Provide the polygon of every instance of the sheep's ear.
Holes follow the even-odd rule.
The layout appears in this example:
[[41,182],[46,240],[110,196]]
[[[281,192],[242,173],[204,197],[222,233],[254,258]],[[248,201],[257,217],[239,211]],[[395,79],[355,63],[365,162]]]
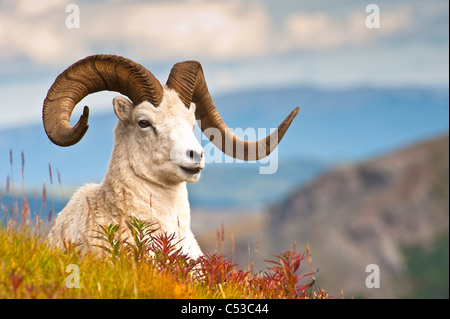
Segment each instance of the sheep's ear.
[[118,96],[113,99],[113,105],[114,111],[116,115],[119,119],[120,120],[126,123],[129,123],[130,121],[133,107],[133,103],[129,100],[123,97],[119,96]]

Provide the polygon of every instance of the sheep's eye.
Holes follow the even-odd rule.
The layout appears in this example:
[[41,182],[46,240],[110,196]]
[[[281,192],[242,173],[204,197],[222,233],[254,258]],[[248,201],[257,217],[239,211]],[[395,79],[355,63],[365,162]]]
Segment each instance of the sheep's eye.
[[145,120],[140,120],[138,123],[138,124],[141,128],[145,128],[151,126],[150,122],[149,122]]

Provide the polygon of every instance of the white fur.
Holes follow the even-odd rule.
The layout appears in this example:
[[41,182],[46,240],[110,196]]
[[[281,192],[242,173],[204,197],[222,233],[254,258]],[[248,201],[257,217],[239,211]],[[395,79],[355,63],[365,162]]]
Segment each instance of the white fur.
[[[200,178],[200,172],[195,174],[184,171],[180,166],[193,169],[202,169],[205,163],[201,146],[196,139],[192,129],[195,123],[195,104],[187,109],[179,98],[177,93],[165,87],[163,99],[159,106],[155,107],[148,102],[144,102],[134,107],[132,102],[122,97],[116,97],[113,102],[115,112],[119,120],[114,132],[115,136],[114,145],[107,172],[101,184],[88,184],[78,189],[66,206],[58,215],[54,225],[48,237],[48,242],[53,245],[61,246],[63,242],[83,242],[85,247],[93,247],[97,242],[93,237],[99,225],[122,224],[131,217],[155,223],[159,226],[160,231],[175,235],[184,252],[192,258],[201,256],[202,252],[190,228],[190,211],[186,182],[194,183]],[[152,127],[142,128],[137,124],[142,120],[150,122],[156,130],[156,135]]]

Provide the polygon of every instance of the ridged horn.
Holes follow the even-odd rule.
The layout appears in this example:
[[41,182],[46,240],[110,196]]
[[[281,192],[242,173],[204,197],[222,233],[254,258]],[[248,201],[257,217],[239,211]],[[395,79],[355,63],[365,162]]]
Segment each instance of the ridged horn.
[[136,105],[144,101],[148,101],[157,107],[162,100],[163,90],[161,85],[151,72],[141,65],[129,59],[113,55],[91,55],[73,64],[58,76],[49,90],[44,102],[42,114],[44,127],[48,137],[54,143],[60,146],[70,146],[80,141],[88,129],[88,123],[89,108],[85,105],[83,113],[78,122],[73,128],[70,124],[70,117],[76,104],[89,94],[105,90],[118,92],[128,97]]
[[[171,71],[166,85],[171,89],[175,90],[184,104],[189,108],[191,102],[196,103],[196,119],[200,121],[201,129],[204,133],[222,152],[231,157],[242,160],[258,160],[267,156],[276,148],[295,117],[298,114],[299,108],[295,108],[278,127],[278,129],[273,132],[268,136],[256,141],[246,141],[239,138],[229,129],[222,119],[215,106],[209,93],[202,68],[199,62],[195,61],[186,61],[175,64]],[[213,134],[216,129],[220,132],[221,139],[213,138],[218,134]]]

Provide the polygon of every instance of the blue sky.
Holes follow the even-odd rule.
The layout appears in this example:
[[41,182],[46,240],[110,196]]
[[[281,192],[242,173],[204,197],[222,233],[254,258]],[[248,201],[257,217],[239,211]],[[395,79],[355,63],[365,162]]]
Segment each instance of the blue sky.
[[[40,121],[42,102],[54,78],[69,65],[90,54],[108,53],[126,56],[144,65],[164,83],[173,64],[181,60],[194,59],[201,61],[212,95],[254,88],[299,85],[335,89],[359,86],[398,87],[411,86],[448,86],[449,20],[448,14],[449,2],[444,0],[418,1],[411,0],[379,1],[335,1],[327,0],[305,1],[296,0],[266,1],[237,0],[231,1],[192,0],[188,1],[126,1],[2,0],[0,6],[0,129]],[[366,7],[371,2],[380,7],[380,29],[368,29],[365,24],[367,16]],[[87,98],[86,104],[98,105],[97,110],[110,110],[113,93],[102,93]],[[66,27],[66,20],[69,15],[65,8],[71,3],[77,4],[80,14],[80,27],[71,29]]]

